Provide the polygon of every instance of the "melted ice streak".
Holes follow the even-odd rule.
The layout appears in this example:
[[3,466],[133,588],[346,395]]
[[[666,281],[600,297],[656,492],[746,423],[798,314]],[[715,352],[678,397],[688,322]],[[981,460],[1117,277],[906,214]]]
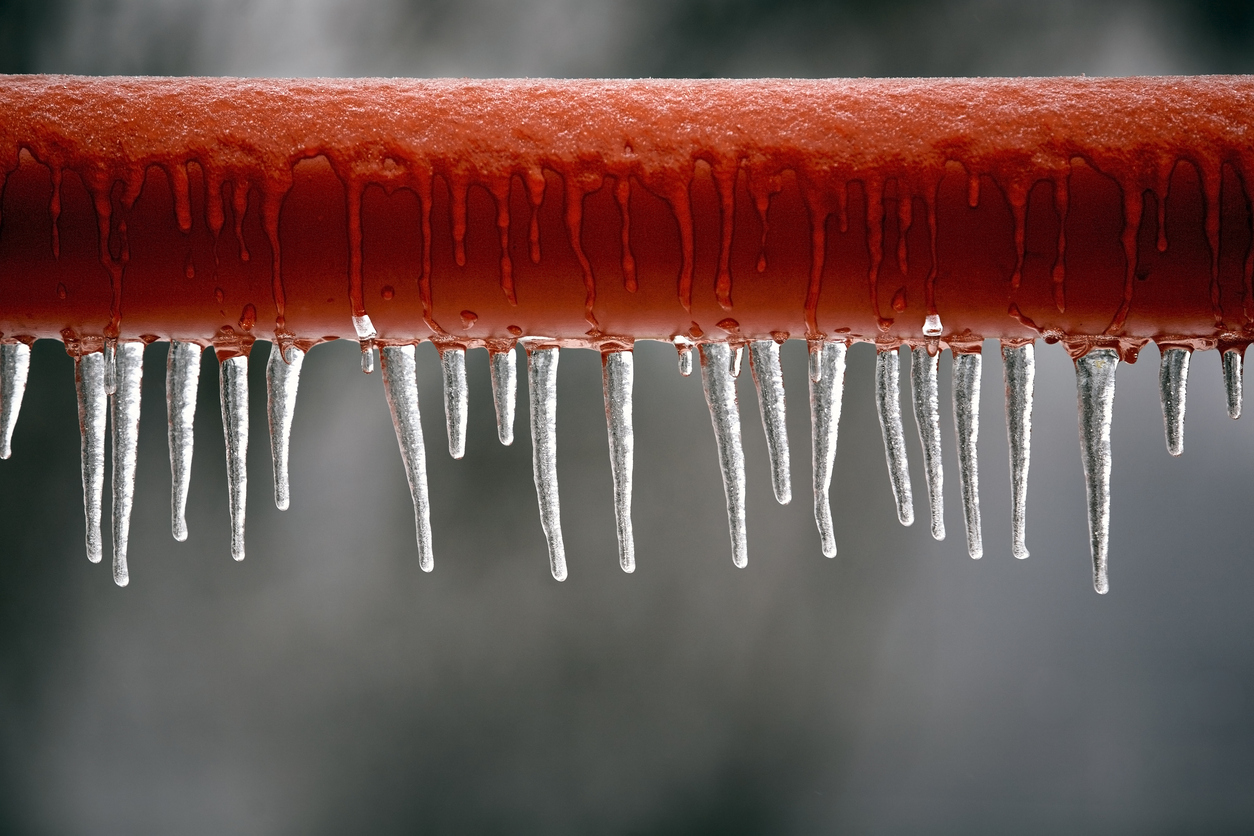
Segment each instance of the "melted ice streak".
[[414,345],[385,345],[380,348],[383,381],[387,400],[391,414],[414,507],[416,532],[420,568],[428,573],[433,570],[433,554],[424,442],[422,433],[416,377],[415,350]]
[[1184,427],[1186,404],[1187,382],[1191,352],[1181,348],[1171,348],[1162,352],[1160,367],[1160,393],[1167,447],[1169,454],[1173,456],[1179,456],[1183,453]]
[[780,504],[788,504],[791,500],[790,471],[790,460],[785,417],[785,396],[779,346],[774,340],[760,340],[750,343],[750,364],[757,390],[760,412],[767,442],[775,497]]
[[115,394],[117,386],[117,366],[116,362],[117,348],[117,341],[106,339],[103,351],[104,363],[104,387],[107,395]]
[[1012,554],[1020,560],[1030,556],[1025,544],[1027,486],[1030,458],[1031,422],[1033,403],[1035,366],[1033,344],[1020,346],[1002,346],[1006,395],[1006,411],[1012,493]]
[[440,353],[443,381],[443,395],[450,456],[455,459],[463,458],[465,449],[468,403],[468,389],[466,375],[465,350],[459,347],[446,349]]
[[1238,419],[1241,413],[1242,401],[1242,354],[1235,350],[1229,350],[1222,353],[1223,372],[1227,401],[1228,414],[1234,419]]
[[197,397],[202,347],[195,343],[171,341],[167,357],[166,374],[166,392],[168,423],[168,441],[172,479],[171,506],[172,533],[175,541],[184,542],[188,536],[185,514],[192,466],[194,438],[194,420]]
[[959,481],[963,499],[964,516],[969,556],[974,559],[982,558],[982,531],[979,498],[977,446],[979,429],[979,410],[982,369],[982,356],[977,353],[965,353],[953,358],[953,404],[959,456]]
[[740,568],[747,566],[747,549],[745,503],[745,473],[740,421],[733,369],[733,350],[725,343],[709,343],[700,345],[703,388],[710,412],[717,445],[719,462],[725,488],[734,565]]
[[603,386],[609,442],[609,450],[614,490],[614,503],[618,537],[620,565],[624,572],[635,572],[634,536],[632,531],[631,508],[634,443],[632,412],[632,399],[634,375],[633,355],[631,351],[616,351],[603,355]]
[[276,508],[286,510],[290,505],[290,486],[289,463],[290,435],[301,372],[306,352],[293,345],[289,345],[284,353],[279,344],[272,344],[267,366],[267,410],[273,470]]
[[1082,460],[1086,479],[1089,523],[1095,588],[1099,594],[1107,594],[1109,587],[1107,573],[1110,503],[1111,447],[1110,435],[1115,387],[1115,375],[1119,357],[1113,349],[1096,349],[1075,361]]
[[236,356],[220,361],[220,382],[221,410],[225,439],[228,492],[232,527],[231,542],[232,558],[238,562],[245,558],[244,538],[247,491],[247,455],[249,424],[248,397],[248,357]]
[[[116,389],[111,401],[112,445],[112,495],[113,572],[115,584],[125,587],[129,582],[127,559],[130,520],[135,484],[144,345],[141,341],[118,343],[115,355]],[[104,365],[107,372],[108,364],[106,357]]]
[[551,573],[556,580],[563,581],[568,577],[561,529],[556,457],[556,418],[557,398],[556,383],[559,354],[558,348],[537,348],[528,353],[531,434],[533,447],[533,470],[542,527],[548,544]]
[[912,350],[911,384],[915,419],[923,452],[926,478],[930,505],[931,534],[935,540],[942,541],[945,537],[943,513],[943,469],[942,465],[938,378],[939,350],[935,355],[929,354],[927,347],[917,347]]
[[23,398],[29,370],[30,358],[30,347],[22,342],[12,344],[0,344],[0,459],[9,459],[11,454],[11,440]]
[[913,524],[912,492],[907,462],[905,441],[900,406],[899,375],[899,352],[895,349],[876,353],[876,402],[882,433],[891,485],[900,523],[906,526]]
[[678,354],[678,367],[682,376],[690,376],[693,370],[693,359],[692,344],[684,338],[680,337],[676,337],[672,340],[676,347]]
[[498,438],[503,445],[511,445],[514,439],[514,429],[517,382],[516,353],[512,350],[490,354],[490,369],[493,397],[498,429]]
[[86,547],[88,559],[94,564],[102,560],[101,518],[104,475],[104,441],[108,404],[108,398],[104,389],[104,355],[100,352],[75,357],[75,376],[81,437],[82,473],[86,527]]
[[809,387],[811,418],[814,513],[821,540],[822,553],[828,557],[835,557],[837,553],[829,496],[842,406],[847,347],[844,343],[811,341],[810,346],[810,383]]

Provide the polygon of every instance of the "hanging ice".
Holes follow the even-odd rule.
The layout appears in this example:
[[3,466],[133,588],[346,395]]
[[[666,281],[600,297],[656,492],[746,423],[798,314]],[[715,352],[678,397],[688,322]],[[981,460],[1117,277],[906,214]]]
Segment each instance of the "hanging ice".
[[378,335],[368,314],[364,314],[360,316],[355,315],[350,318],[359,341],[362,353],[361,366],[363,372],[369,374],[373,372],[374,364],[374,357],[373,353],[374,341]]
[[1167,448],[1170,455],[1179,456],[1183,453],[1184,425],[1186,406],[1187,382],[1191,351],[1181,348],[1170,348],[1162,351],[1160,367],[1160,392]]
[[631,510],[634,440],[632,414],[632,400],[634,373],[633,353],[629,351],[616,351],[603,354],[603,387],[609,442],[609,449],[614,490],[614,503],[618,538],[620,567],[627,573],[635,572],[634,538],[632,529]]
[[171,340],[167,357],[166,376],[166,391],[168,426],[168,441],[172,480],[171,512],[173,537],[177,541],[185,541],[188,535],[185,516],[193,456],[194,436],[193,431],[202,349],[199,344]]
[[290,507],[290,486],[289,463],[290,436],[301,371],[306,352],[294,345],[288,345],[284,351],[279,344],[272,344],[267,366],[267,411],[272,461],[276,507],[281,511]]
[[102,558],[102,538],[101,534],[102,496],[104,476],[104,442],[108,404],[108,397],[104,390],[104,355],[100,351],[75,357],[75,375],[81,438],[82,476],[86,525],[86,549],[89,562],[98,563]]
[[739,412],[732,366],[734,353],[726,343],[707,343],[700,346],[703,388],[710,412],[718,450],[718,455],[726,496],[734,564],[741,569],[747,566],[747,550],[745,500],[745,475]]
[[561,529],[556,457],[556,419],[557,399],[556,382],[559,354],[559,348],[536,348],[528,352],[531,438],[533,447],[533,473],[536,486],[541,522],[547,541],[552,575],[557,581],[564,581],[568,577]]
[[234,561],[242,561],[245,556],[244,534],[247,493],[247,455],[249,426],[248,393],[248,358],[242,354],[220,360],[220,396],[222,420],[225,438],[226,461],[231,523],[231,550]]
[[673,341],[678,353],[678,367],[682,376],[690,376],[693,370],[693,362],[692,343],[684,337],[674,337]]
[[814,513],[820,535],[822,552],[827,557],[835,557],[837,553],[829,496],[842,406],[847,347],[846,343],[811,341],[809,345],[811,370],[809,387],[811,416]]
[[514,439],[514,426],[517,382],[516,355],[513,349],[490,353],[490,370],[494,404],[498,428],[498,438],[503,445],[511,445]]
[[361,344],[361,368],[364,374],[372,374],[374,369],[374,363],[373,344],[367,342]]
[[750,343],[750,365],[757,390],[760,412],[767,442],[775,497],[780,504],[788,504],[791,499],[790,472],[790,460],[785,417],[785,396],[780,358],[780,346],[773,340],[758,340]]
[[955,355],[953,365],[953,401],[959,460],[959,480],[963,498],[964,517],[969,555],[974,559],[982,558],[982,533],[979,497],[977,447],[979,428],[979,411],[982,369],[982,356],[976,352]]
[[882,433],[891,485],[900,523],[909,527],[913,522],[912,495],[900,406],[899,371],[899,355],[897,349],[876,352],[876,402]]
[[30,360],[30,347],[23,343],[0,344],[0,459],[9,459],[11,454],[11,440],[22,402],[28,375]]
[[1234,419],[1238,419],[1241,413],[1242,403],[1242,372],[1243,360],[1242,353],[1237,350],[1227,350],[1222,353],[1223,372],[1227,401],[1228,414]]
[[104,386],[107,396],[115,394],[117,386],[117,351],[118,345],[116,339],[106,339],[104,343],[103,355],[104,359]]
[[414,345],[385,345],[380,348],[383,382],[414,507],[416,532],[420,568],[428,573],[433,570],[433,552],[425,455],[416,378],[415,349]]
[[1029,343],[1021,346],[1002,345],[1006,395],[1006,412],[1012,494],[1012,553],[1016,558],[1023,559],[1029,556],[1025,543],[1027,481],[1030,461],[1031,422],[1033,403],[1035,362],[1033,345]]
[[125,587],[129,582],[127,559],[130,520],[135,484],[140,413],[144,343],[136,341],[118,343],[115,356],[116,390],[111,400],[112,446],[112,504],[113,572],[115,584]]
[[1112,419],[1116,369],[1119,362],[1118,354],[1112,349],[1097,348],[1075,361],[1076,372],[1082,460],[1086,479],[1088,513],[1095,588],[1100,595],[1108,592],[1108,576],[1107,572],[1110,504],[1111,446],[1110,434]]
[[449,449],[450,455],[455,459],[464,458],[468,404],[468,388],[467,384],[464,347],[445,348],[440,353],[443,381],[443,393]]
[[942,466],[938,379],[939,351],[934,354],[930,353],[927,347],[915,347],[912,351],[911,379],[914,414],[924,458],[925,475],[930,503],[931,536],[938,541],[945,539],[945,531],[943,515],[943,470]]
[[939,314],[932,313],[927,315],[921,332],[926,336],[933,337],[939,337],[943,332],[943,327]]

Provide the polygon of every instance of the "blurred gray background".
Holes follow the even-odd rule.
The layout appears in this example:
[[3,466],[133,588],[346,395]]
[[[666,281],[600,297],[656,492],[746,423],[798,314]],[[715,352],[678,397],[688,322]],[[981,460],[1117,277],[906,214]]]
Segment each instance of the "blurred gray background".
[[[273,509],[264,408],[264,344],[254,353],[248,560],[231,562],[216,368],[204,362],[187,544],[170,539],[162,344],[148,349],[129,589],[84,559],[72,364],[58,343],[39,343],[11,460],[0,465],[0,832],[43,834],[594,833],[598,834],[975,833],[1240,833],[1254,828],[1254,567],[1250,557],[1254,419],[1227,419],[1215,353],[1195,357],[1185,457],[1166,455],[1157,394],[1157,351],[1120,368],[1114,436],[1112,593],[1100,598],[1091,587],[1072,366],[1060,349],[1040,347],[1026,561],[1011,559],[1002,380],[995,345],[986,346],[981,452],[986,558],[965,556],[949,407],[949,357],[942,359],[948,540],[929,540],[916,435],[908,423],[919,523],[905,530],[895,522],[872,400],[871,348],[852,350],[833,497],[841,556],[822,558],[811,515],[804,345],[785,348],[795,502],[775,505],[749,374],[739,381],[749,476],[750,567],[732,568],[713,439],[698,379],[678,376],[672,347],[642,343],[637,354],[636,574],[617,568],[598,357],[565,351],[560,370],[559,461],[570,580],[552,581],[536,511],[524,409],[512,449],[496,443],[484,352],[472,352],[470,441],[464,462],[446,456],[437,360],[429,345],[419,349],[437,561],[433,575],[418,571],[409,499],[378,375],[361,375],[354,344],[320,346],[307,360],[293,433],[293,509]],[[1252,71],[1254,6],[1242,0],[857,2],[806,0],[308,0],[0,0],[0,71],[15,72],[289,75],[633,76],[1139,74]]]

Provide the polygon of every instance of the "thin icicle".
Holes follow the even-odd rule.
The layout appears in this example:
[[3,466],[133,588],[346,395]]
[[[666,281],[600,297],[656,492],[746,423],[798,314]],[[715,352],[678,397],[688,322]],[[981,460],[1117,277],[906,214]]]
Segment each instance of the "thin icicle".
[[761,340],[750,343],[750,365],[757,390],[760,412],[767,442],[775,497],[780,504],[787,505],[791,500],[790,469],[790,459],[785,416],[785,395],[780,357],[780,345],[773,340]]
[[374,369],[374,362],[373,343],[367,342],[361,343],[361,369],[364,374],[372,374]]
[[547,540],[552,574],[557,581],[563,581],[568,577],[561,528],[556,456],[556,427],[557,393],[556,385],[559,349],[554,347],[532,349],[528,354],[531,435],[533,447],[533,470],[542,527]]
[[1241,416],[1242,400],[1242,353],[1236,350],[1227,350],[1222,353],[1224,383],[1226,392],[1228,413],[1232,419],[1237,419]]
[[943,511],[943,467],[942,463],[938,381],[939,351],[931,355],[926,347],[917,347],[912,350],[911,384],[914,414],[924,458],[925,475],[929,496],[931,531],[933,538],[939,541],[945,538]]
[[100,351],[75,357],[75,374],[81,438],[82,476],[86,525],[86,548],[89,561],[96,563],[101,561],[103,552],[101,531],[102,499],[104,476],[104,451],[108,398],[104,390],[104,355]]
[[620,567],[627,573],[635,572],[634,538],[632,529],[631,510],[634,443],[632,404],[634,373],[633,353],[629,351],[615,351],[603,355],[603,386],[607,423],[612,476],[614,487],[614,503],[618,538]]
[[812,341],[809,345],[811,361],[811,371],[809,388],[811,416],[814,513],[821,540],[822,553],[828,557],[835,557],[837,553],[829,496],[842,407],[847,347],[846,343]]
[[186,541],[188,535],[185,514],[190,480],[194,441],[194,420],[197,397],[202,347],[196,343],[171,341],[167,357],[166,376],[166,391],[168,426],[168,441],[172,480],[171,509],[172,531],[175,541]]
[[1162,351],[1160,366],[1160,394],[1168,453],[1173,456],[1179,456],[1183,453],[1184,431],[1184,424],[1186,408],[1187,381],[1191,355],[1191,351],[1181,348],[1170,348]]
[[498,438],[503,445],[511,445],[514,439],[514,427],[517,383],[516,352],[511,350],[490,354],[490,370],[494,404],[498,428]]
[[422,432],[416,376],[415,349],[414,345],[385,345],[380,348],[382,370],[385,392],[391,414],[414,507],[419,566],[425,573],[433,570],[433,553],[424,441]]
[[242,561],[245,556],[244,532],[247,491],[247,455],[249,426],[248,393],[248,358],[242,354],[220,361],[220,402],[225,441],[229,504],[232,528],[231,547],[233,560]]
[[678,367],[682,376],[690,376],[693,370],[693,360],[692,343],[684,337],[674,337],[673,342],[676,347],[678,355]]
[[290,482],[289,463],[290,435],[301,372],[306,352],[295,345],[288,345],[284,353],[278,344],[272,344],[267,366],[267,407],[276,507],[281,511],[290,507]]
[[0,459],[9,459],[11,454],[11,441],[22,403],[29,370],[31,347],[23,343],[0,344]]
[[877,352],[876,361],[876,402],[892,489],[900,523],[906,526],[912,525],[914,519],[912,503],[912,495],[900,405],[899,370],[899,354],[897,349]]
[[103,355],[104,359],[104,386],[107,396],[115,394],[117,386],[117,360],[116,360],[118,344],[116,339],[106,339],[104,343]]
[[969,556],[979,560],[983,555],[981,517],[979,497],[977,445],[979,430],[979,414],[982,368],[982,356],[977,353],[964,353],[953,357],[953,405],[958,444],[959,464],[959,479],[963,500],[964,516]]
[[115,356],[116,390],[111,401],[110,419],[112,424],[112,505],[113,569],[114,581],[119,586],[126,586],[129,582],[127,559],[130,520],[135,484],[140,413],[144,343],[131,341],[118,343]]
[[1027,487],[1030,459],[1031,426],[1035,375],[1034,346],[1030,343],[1022,346],[1002,345],[1006,395],[1006,411],[1012,493],[1012,554],[1019,559],[1027,558],[1029,553],[1025,543]]
[[1107,570],[1110,520],[1111,432],[1116,371],[1119,361],[1118,353],[1112,349],[1099,348],[1076,360],[1077,386],[1081,450],[1087,490],[1087,499],[1093,569],[1094,587],[1099,594],[1105,594],[1109,587]]
[[465,349],[460,347],[443,349],[440,353],[443,382],[443,393],[449,449],[450,455],[455,459],[463,458],[465,450],[468,404],[468,391],[465,361]]
[[745,502],[745,474],[740,419],[732,366],[733,358],[731,348],[725,343],[707,343],[700,346],[703,388],[710,412],[717,445],[719,462],[725,489],[734,564],[741,569],[747,566],[747,548]]

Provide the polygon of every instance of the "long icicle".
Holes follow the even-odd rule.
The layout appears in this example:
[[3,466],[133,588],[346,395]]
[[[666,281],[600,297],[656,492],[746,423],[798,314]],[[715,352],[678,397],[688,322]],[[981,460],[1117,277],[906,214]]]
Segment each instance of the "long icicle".
[[115,354],[115,392],[111,400],[112,444],[112,504],[113,572],[115,584],[125,587],[129,582],[127,559],[129,528],[135,485],[138,438],[141,404],[142,371],[144,343],[136,341],[118,342]]
[[201,358],[203,349],[199,344],[179,341],[171,341],[167,357],[166,374],[166,391],[168,426],[168,441],[172,479],[171,500],[171,519],[173,538],[181,543],[187,539],[186,506],[190,483],[194,444],[194,420],[197,398]]
[[267,409],[276,507],[281,511],[290,507],[290,477],[289,464],[290,436],[301,372],[306,352],[294,345],[288,345],[284,352],[278,344],[272,344],[267,366]]
[[420,568],[427,573],[433,570],[433,551],[425,451],[421,423],[416,375],[415,350],[414,345],[384,345],[379,348],[385,392],[398,442],[415,512],[415,525]]
[[242,354],[220,360],[220,402],[225,441],[229,504],[232,529],[231,536],[231,550],[234,561],[242,561],[245,556],[245,518],[247,495],[247,456],[249,427],[248,390],[248,358]]
[[101,561],[103,552],[101,527],[104,472],[104,453],[108,398],[104,390],[104,356],[101,351],[75,357],[75,373],[81,440],[82,476],[86,525],[86,549],[89,562],[96,563]]
[[0,343],[0,459],[9,459],[11,455],[11,441],[20,410],[28,376],[31,352],[30,346],[23,343]]
[[1241,416],[1242,402],[1242,372],[1243,360],[1242,353],[1237,350],[1227,350],[1222,353],[1223,375],[1225,386],[1228,414],[1233,419],[1237,419]]
[[982,368],[982,356],[978,353],[962,353],[953,358],[953,405],[958,444],[959,466],[959,481],[963,499],[964,516],[969,556],[975,560],[983,556],[981,518],[979,496],[977,451]]
[[780,345],[773,340],[758,340],[750,343],[750,364],[758,396],[759,408],[767,443],[772,473],[772,483],[775,496],[779,504],[785,505],[791,502],[790,459],[786,424],[785,395],[780,357]]
[[541,524],[547,541],[552,575],[557,581],[564,581],[568,577],[561,526],[556,456],[557,371],[559,356],[559,348],[534,348],[528,352],[528,372],[531,434],[533,449],[533,477],[536,485]]
[[632,483],[634,459],[634,437],[632,407],[634,372],[633,352],[629,351],[614,351],[603,354],[603,388],[606,413],[618,540],[620,565],[624,572],[633,573],[636,567],[631,515]]
[[1100,595],[1108,591],[1108,556],[1110,509],[1111,433],[1116,370],[1119,362],[1118,354],[1112,349],[1099,348],[1076,360],[1077,387],[1081,450],[1087,490],[1087,500],[1093,568],[1094,587]]
[[498,438],[503,445],[512,445],[514,438],[514,430],[517,384],[516,351],[510,350],[490,353],[490,369],[492,390],[498,430]]
[[740,419],[733,370],[733,351],[727,343],[706,343],[700,345],[702,380],[706,399],[709,407],[718,450],[719,463],[725,488],[734,566],[741,568],[747,567],[747,548],[745,498],[745,472]]
[[1190,363],[1191,351],[1181,348],[1169,348],[1162,352],[1160,366],[1160,395],[1168,453],[1173,456],[1180,456],[1183,451],[1188,371]]
[[913,409],[924,458],[925,475],[929,496],[931,534],[936,541],[945,539],[943,489],[943,473],[939,405],[938,369],[940,356],[939,351],[930,354],[926,345],[912,349],[911,381]]
[[468,391],[465,361],[465,349],[460,347],[442,349],[440,353],[443,382],[443,394],[446,417],[446,424],[450,455],[455,459],[463,458],[465,450],[468,402]]
[[899,354],[897,349],[876,352],[876,403],[881,428],[890,480],[900,523],[906,526],[912,525],[914,520],[911,485],[907,462],[904,432],[900,407]]
[[814,513],[821,541],[822,554],[830,558],[836,556],[837,552],[829,495],[838,438],[838,431],[842,408],[847,346],[844,342],[825,342],[816,340],[809,343],[810,357],[809,387],[811,416]]
[[1002,345],[1006,396],[1006,412],[1012,494],[1012,554],[1019,559],[1025,559],[1030,555],[1026,545],[1026,502],[1029,468],[1035,369],[1034,346],[1030,343],[1024,345]]

